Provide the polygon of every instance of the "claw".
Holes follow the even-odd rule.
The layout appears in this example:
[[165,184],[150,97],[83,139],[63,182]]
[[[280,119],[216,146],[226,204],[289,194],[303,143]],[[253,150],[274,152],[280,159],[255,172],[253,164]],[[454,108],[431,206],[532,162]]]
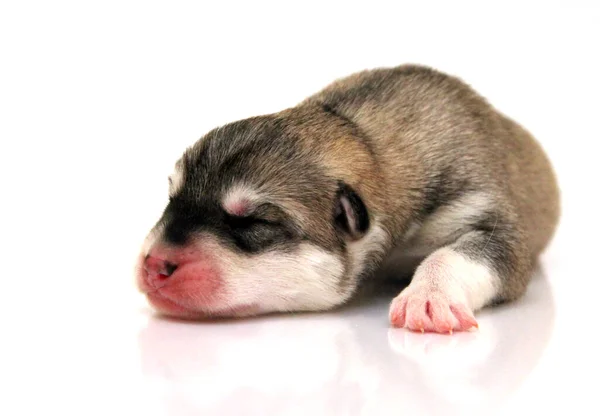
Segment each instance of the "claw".
[[424,333],[424,329],[422,326],[420,329],[421,333]]

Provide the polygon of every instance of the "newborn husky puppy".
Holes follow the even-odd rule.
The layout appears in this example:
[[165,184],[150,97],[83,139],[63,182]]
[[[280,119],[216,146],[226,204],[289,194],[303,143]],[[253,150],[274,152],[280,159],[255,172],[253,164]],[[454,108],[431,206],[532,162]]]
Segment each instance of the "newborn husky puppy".
[[278,311],[314,311],[330,309],[349,300],[362,279],[370,279],[386,258],[397,255],[420,259],[410,284],[392,302],[389,315],[392,326],[445,333],[478,326],[473,313],[485,306],[516,299],[526,291],[536,259],[553,235],[559,216],[559,193],[553,170],[541,147],[527,131],[495,109],[461,80],[426,67],[408,65],[395,68],[368,70],[337,81],[293,108],[228,124],[211,131],[183,153],[170,179],[170,200],[162,216],[145,241],[137,268],[137,284],[157,311],[177,317],[240,317]]

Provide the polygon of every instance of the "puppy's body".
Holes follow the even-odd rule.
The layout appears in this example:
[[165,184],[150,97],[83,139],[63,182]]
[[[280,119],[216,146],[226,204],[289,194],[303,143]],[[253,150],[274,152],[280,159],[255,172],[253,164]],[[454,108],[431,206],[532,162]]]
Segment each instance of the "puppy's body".
[[365,71],[340,80],[291,109],[226,125],[211,132],[184,153],[171,180],[171,200],[162,218],[147,239],[141,258],[138,278],[142,289],[159,311],[179,315],[244,315],[278,311],[329,309],[346,301],[353,293],[361,279],[368,278],[390,254],[423,258],[411,283],[392,303],[389,317],[394,325],[412,329],[445,332],[475,326],[473,311],[490,304],[515,299],[525,291],[536,258],[552,237],[559,215],[559,195],[552,169],[540,146],[525,130],[498,112],[462,81],[428,68],[413,66]]

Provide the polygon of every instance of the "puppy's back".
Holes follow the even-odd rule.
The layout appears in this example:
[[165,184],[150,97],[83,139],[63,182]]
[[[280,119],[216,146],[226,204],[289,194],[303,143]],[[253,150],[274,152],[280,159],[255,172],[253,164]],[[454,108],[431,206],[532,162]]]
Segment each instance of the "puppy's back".
[[493,196],[495,201],[520,229],[534,257],[546,246],[553,234],[559,215],[559,192],[553,170],[541,146],[525,129],[493,108],[488,102],[462,80],[427,67],[412,65],[405,65],[394,68],[369,70],[340,79],[304,102],[316,103],[357,126],[369,143],[386,176],[385,184],[391,204],[388,208],[396,214],[394,228],[402,228],[407,219],[411,219],[421,211],[427,214],[467,193],[481,191]]

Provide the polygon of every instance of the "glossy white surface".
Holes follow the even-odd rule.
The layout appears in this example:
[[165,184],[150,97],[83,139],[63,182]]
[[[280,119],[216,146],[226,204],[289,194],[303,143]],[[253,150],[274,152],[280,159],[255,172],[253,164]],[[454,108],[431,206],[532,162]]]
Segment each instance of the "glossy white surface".
[[[256,6],[162,6],[121,1],[93,6],[79,2],[3,3],[0,7],[0,109],[3,283],[0,304],[0,414],[135,415],[231,415],[546,414],[598,414],[598,296],[599,292],[597,198],[599,169],[598,81],[597,43],[600,38],[598,9],[580,5],[568,7],[480,6],[416,9],[401,5],[325,6],[279,6],[261,10]],[[561,226],[526,296],[518,302],[478,313],[479,331],[448,336],[410,333],[388,327],[387,310],[392,291],[330,313],[273,316],[247,320],[188,323],[155,318],[133,286],[132,266],[142,239],[166,202],[167,176],[183,148],[217,124],[290,106],[335,78],[363,68],[407,62],[426,63],[460,75],[539,138],[555,164],[563,191],[564,213]]]

